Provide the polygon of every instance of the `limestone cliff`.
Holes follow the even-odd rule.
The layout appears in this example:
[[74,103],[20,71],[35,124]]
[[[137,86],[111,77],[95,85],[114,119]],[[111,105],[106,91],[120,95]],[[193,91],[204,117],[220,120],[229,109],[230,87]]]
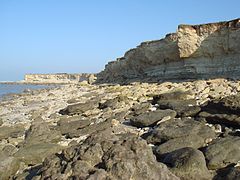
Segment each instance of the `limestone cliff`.
[[115,61],[108,63],[103,71],[98,74],[98,78],[99,82],[116,82],[137,81],[141,80],[152,81],[182,79],[195,79],[220,77],[229,78],[240,78],[240,19],[236,19],[231,21],[198,25],[179,25],[178,29],[176,33],[168,34],[164,39],[153,41],[145,42],[125,53],[124,57],[120,58]]
[[83,73],[81,74],[71,74],[63,73],[60,73],[56,74],[26,74],[24,80],[24,82],[29,83],[77,83],[79,82],[86,81],[91,84],[92,83],[96,80],[94,79],[96,79],[94,74]]

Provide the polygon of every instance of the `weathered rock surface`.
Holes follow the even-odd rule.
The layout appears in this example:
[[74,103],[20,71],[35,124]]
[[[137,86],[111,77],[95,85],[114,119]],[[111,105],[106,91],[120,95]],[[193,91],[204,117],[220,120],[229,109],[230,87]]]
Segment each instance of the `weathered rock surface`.
[[165,163],[169,166],[172,172],[179,177],[184,180],[206,180],[211,179],[211,177],[210,173],[207,168],[205,160],[205,158],[202,152],[193,148],[187,147],[172,152],[165,157],[163,161]]
[[155,151],[156,156],[160,159],[173,151],[174,151],[181,148],[190,147],[197,149],[204,146],[207,142],[206,143],[207,138],[206,140],[198,135],[194,134],[190,134],[192,135],[187,135],[185,136],[172,139],[168,140],[168,141],[158,146]]
[[232,167],[226,168],[219,170],[218,175],[213,179],[218,180],[236,180],[240,179],[240,170],[239,166],[237,167]]
[[171,109],[176,111],[178,115],[179,116],[184,117],[189,116],[193,116],[197,114],[201,109],[202,108],[198,107],[195,99],[189,99],[189,95],[191,98],[191,93],[189,92],[185,92],[177,91],[175,92],[167,93],[155,96],[153,100],[154,105],[155,103],[158,104],[160,109]]
[[[169,140],[177,138],[186,138],[186,136],[191,136],[196,135],[200,138],[197,139],[201,142],[202,146],[207,142],[215,137],[215,133],[211,128],[207,126],[203,123],[188,118],[184,118],[182,119],[174,119],[166,121],[162,123],[149,134],[146,138],[148,142],[155,144],[163,143],[168,141]],[[199,142],[195,141],[197,142],[192,142],[199,144]],[[182,141],[184,140],[178,139]]]
[[209,169],[216,169],[223,168],[230,164],[239,162],[240,160],[240,137],[239,137],[227,136],[229,137],[222,138],[211,144],[206,148],[205,152],[205,156],[207,161],[207,165]]
[[240,76],[239,56],[240,48],[240,18],[232,21],[197,25],[180,25],[176,33],[170,34],[163,39],[154,41],[144,42],[136,48],[130,50],[121,58],[107,64],[104,71],[102,71],[98,76],[99,82],[114,82],[145,81],[156,81],[165,79],[170,80],[174,79],[178,80],[183,79],[189,79],[221,77],[228,78],[239,78]]
[[97,102],[93,100],[91,101],[89,101],[85,103],[80,103],[67,106],[67,107],[59,112],[60,114],[65,115],[76,115],[81,114],[89,110],[91,110],[98,107],[99,106],[98,102]]
[[66,118],[68,117],[60,119],[57,123],[58,126],[60,131],[62,134],[63,135],[69,134],[70,133],[84,128],[90,125],[91,123],[91,121],[87,119],[83,119],[80,117],[78,116],[76,117],[72,116],[74,117]]
[[21,136],[23,136],[25,131],[24,126],[20,124],[13,127],[14,126],[4,126],[0,127],[0,140],[9,138],[10,137],[15,138]]
[[202,108],[204,112],[200,113],[200,116],[206,118],[207,121],[211,123],[215,123],[224,124],[228,126],[237,127],[235,128],[240,128],[240,116],[239,118],[240,112],[240,96],[238,95],[233,95],[224,98],[220,100],[216,100],[209,102],[203,107]]
[[175,117],[176,116],[176,112],[172,110],[168,109],[164,110],[159,110],[147,112],[139,115],[135,116],[130,120],[132,125],[142,128],[142,127],[153,126],[159,121],[160,121],[165,117],[169,117],[171,119]]
[[112,135],[110,130],[91,135],[82,145],[73,146],[65,150],[60,155],[55,155],[45,160],[43,167],[40,172],[41,179],[51,178],[52,179],[65,179],[69,178],[92,179],[167,179],[179,179],[167,169],[165,165],[156,161],[152,152],[151,148],[147,146],[146,142],[130,134]]

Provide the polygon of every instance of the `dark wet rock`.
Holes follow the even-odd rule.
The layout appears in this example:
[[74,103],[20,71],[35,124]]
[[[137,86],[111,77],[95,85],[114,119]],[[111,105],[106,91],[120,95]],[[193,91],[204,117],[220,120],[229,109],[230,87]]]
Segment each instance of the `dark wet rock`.
[[150,143],[156,144],[163,143],[171,139],[195,135],[199,136],[201,139],[202,137],[201,142],[205,142],[209,139],[215,138],[215,132],[209,127],[204,124],[204,123],[193,120],[195,119],[188,118],[185,118],[181,119],[174,119],[170,120],[160,123],[158,127],[153,130],[150,134],[146,135],[145,136],[146,140]]
[[86,120],[82,119],[80,118],[82,117],[70,117],[68,118],[61,118],[57,123],[58,126],[60,131],[61,131],[61,134],[65,135],[74,131],[76,131],[90,125],[91,121],[87,119]]
[[24,135],[25,129],[23,125],[19,124],[18,125],[12,126],[1,126],[0,129],[0,140],[10,138],[8,137],[15,138],[16,138]]
[[236,163],[240,160],[240,137],[233,136],[229,136],[217,140],[210,144],[206,149],[204,153],[207,161],[207,164],[208,168],[213,170],[225,167],[229,165],[229,164]]
[[94,134],[87,138],[82,145],[73,146],[65,150],[60,154],[49,157],[44,161],[43,166],[39,173],[42,179],[48,178],[53,179],[66,179],[70,178],[85,179],[89,178],[92,179],[160,179],[179,179],[169,171],[165,165],[156,161],[151,149],[144,140],[141,139],[130,134],[114,135],[111,133],[111,129]]
[[25,140],[24,144],[35,144],[43,142],[50,143],[55,143],[59,142],[61,138],[61,134],[60,131],[55,130],[53,126],[52,128],[47,122],[39,121],[33,121],[33,122],[30,127],[26,132],[25,136]]
[[48,143],[39,143],[37,144],[30,144],[26,146],[21,147],[14,155],[14,157],[19,159],[19,160],[23,162],[27,165],[34,165],[42,162],[44,159],[45,158],[50,155],[56,153],[62,149],[63,147],[60,146],[56,144]]
[[142,127],[153,126],[159,121],[160,121],[165,117],[169,116],[170,118],[170,119],[175,117],[176,116],[176,112],[172,110],[168,109],[164,110],[159,110],[147,112],[139,115],[135,116],[130,120],[132,125],[142,128]]
[[240,116],[239,118],[240,112],[240,95],[234,95],[218,100],[214,100],[210,102],[209,102],[202,107],[203,113],[202,111],[199,115],[200,117],[204,117],[209,123],[216,123],[223,124],[227,126],[230,126],[235,128],[239,128],[240,126]]
[[99,108],[102,109],[108,108],[115,109],[119,108],[120,106],[128,102],[130,100],[125,96],[118,96],[115,98],[106,100],[104,103],[99,103]]
[[214,180],[239,180],[240,178],[240,168],[239,166],[237,167],[229,167],[218,170],[218,174],[214,177]]
[[188,135],[172,139],[171,139],[164,143],[158,146],[155,151],[156,156],[160,159],[161,159],[167,155],[168,153],[172,153],[171,152],[181,148],[190,147],[197,149],[204,146],[206,144],[206,140],[202,137],[198,135],[194,134],[190,134],[192,135]]
[[3,124],[3,121],[0,117],[0,126],[4,125]]
[[60,111],[59,113],[63,115],[76,115],[81,114],[89,110],[91,110],[97,108],[99,105],[98,101],[91,100],[89,101],[88,101],[84,103],[80,103],[67,106],[65,109],[61,110]]
[[206,166],[205,158],[202,152],[196,149],[189,147],[184,147],[186,148],[179,149],[170,153],[164,158],[163,162],[169,166],[172,172],[183,180],[206,180],[211,179],[211,175]]

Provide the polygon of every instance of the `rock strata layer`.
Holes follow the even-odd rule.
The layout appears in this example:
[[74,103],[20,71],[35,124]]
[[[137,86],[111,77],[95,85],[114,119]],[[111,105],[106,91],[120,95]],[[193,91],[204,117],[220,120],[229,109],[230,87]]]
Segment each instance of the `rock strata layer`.
[[82,74],[71,74],[63,73],[60,73],[56,74],[26,74],[24,78],[24,82],[27,83],[43,83],[41,84],[48,83],[77,83],[85,81],[91,84],[95,81],[96,78],[94,74],[80,73]]
[[198,25],[179,25],[178,29],[176,33],[168,34],[164,39],[153,41],[143,42],[136,48],[132,49],[125,53],[124,57],[120,58],[115,61],[108,63],[105,68],[98,76],[98,82],[118,82],[120,83],[132,81],[148,81],[171,80],[193,79],[212,78],[218,78],[222,77],[227,78],[240,78],[240,19],[235,19],[235,20],[223,22]]

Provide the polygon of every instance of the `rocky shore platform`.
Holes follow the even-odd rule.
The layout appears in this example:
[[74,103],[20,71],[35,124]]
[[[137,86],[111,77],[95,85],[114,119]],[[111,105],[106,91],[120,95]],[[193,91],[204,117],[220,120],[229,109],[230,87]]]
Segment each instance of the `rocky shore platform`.
[[240,179],[240,81],[233,81],[225,79],[214,79],[210,80],[200,80],[180,82],[146,83],[132,83],[128,85],[106,84],[97,85],[79,84],[70,84],[51,89],[35,90],[13,96],[10,100],[0,101],[0,179],[36,179],[98,179],[124,179],[141,180],[152,179],[167,180],[182,179],[189,180],[200,179],[233,180]]

